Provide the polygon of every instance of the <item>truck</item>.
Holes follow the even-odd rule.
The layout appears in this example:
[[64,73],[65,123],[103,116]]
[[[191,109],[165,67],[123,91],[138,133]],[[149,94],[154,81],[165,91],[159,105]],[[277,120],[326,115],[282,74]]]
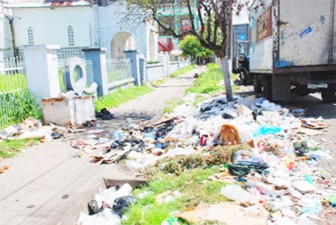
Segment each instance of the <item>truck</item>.
[[[322,100],[328,102],[335,102],[336,78],[336,9],[336,0],[255,0],[249,8],[251,20],[249,25],[250,39],[249,61],[247,70],[249,79],[253,82],[254,90],[256,94],[261,94],[268,99],[276,101],[286,101],[291,99],[292,94],[304,96],[311,93],[320,92],[322,96]],[[240,55],[241,60],[246,60],[243,55]]]

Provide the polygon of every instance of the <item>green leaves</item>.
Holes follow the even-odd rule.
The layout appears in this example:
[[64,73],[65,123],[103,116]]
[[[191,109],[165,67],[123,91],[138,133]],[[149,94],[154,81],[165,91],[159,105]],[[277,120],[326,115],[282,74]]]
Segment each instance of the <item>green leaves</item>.
[[198,38],[192,35],[187,35],[189,36],[184,37],[182,41],[180,42],[180,46],[183,52],[182,55],[185,56],[189,56],[193,59],[195,59],[197,57],[210,57],[213,53],[213,52],[202,46],[202,45],[198,39]]

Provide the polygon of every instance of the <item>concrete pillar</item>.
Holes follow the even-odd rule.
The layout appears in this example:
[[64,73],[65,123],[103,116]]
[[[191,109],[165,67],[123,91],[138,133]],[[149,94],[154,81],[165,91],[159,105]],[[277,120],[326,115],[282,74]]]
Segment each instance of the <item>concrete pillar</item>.
[[38,45],[34,46],[25,46],[24,50],[24,54],[28,86],[30,93],[34,95],[39,102],[43,98],[50,98],[57,97],[60,93],[60,86],[59,81],[58,68],[57,55],[56,50],[60,48],[58,45]]
[[104,96],[108,94],[108,79],[107,74],[106,55],[106,49],[102,48],[93,48],[89,49],[84,49],[85,59],[93,62],[93,79],[88,73],[88,79],[89,83],[93,81],[92,80],[98,84],[98,91],[97,89],[98,96]]
[[124,51],[127,59],[128,57],[131,61],[132,73],[133,78],[135,79],[135,83],[137,86],[141,86],[141,82],[140,67],[140,62],[139,55],[137,50],[126,50],[128,51]]
[[169,69],[170,65],[170,56],[168,52],[165,52],[163,56],[163,60],[164,58],[163,62],[165,69],[165,76],[168,77],[169,77],[170,73]]

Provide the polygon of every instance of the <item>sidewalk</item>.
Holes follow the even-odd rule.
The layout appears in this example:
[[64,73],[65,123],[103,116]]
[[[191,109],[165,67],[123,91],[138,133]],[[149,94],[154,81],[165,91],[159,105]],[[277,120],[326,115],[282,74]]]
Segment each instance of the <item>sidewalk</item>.
[[[0,175],[0,225],[53,225],[57,224],[71,225],[76,221],[80,211],[87,211],[87,203],[100,188],[104,187],[103,178],[115,178],[130,179],[135,178],[135,174],[128,170],[123,164],[101,165],[91,164],[87,155],[80,158],[73,157],[79,151],[72,148],[69,144],[69,140],[60,140],[51,142],[40,144],[27,149],[14,158],[4,160],[4,164],[9,164],[11,168],[4,173]],[[206,67],[198,67],[198,68],[182,76],[169,80],[164,84],[158,87],[152,92],[144,96],[138,98],[112,110],[112,113],[116,116],[116,120],[108,122],[107,127],[112,131],[118,128],[125,123],[125,119],[131,114],[144,114],[152,118],[160,117],[162,110],[166,107],[166,103],[170,101],[176,101],[183,97],[185,89],[193,83],[193,74],[203,72]]]

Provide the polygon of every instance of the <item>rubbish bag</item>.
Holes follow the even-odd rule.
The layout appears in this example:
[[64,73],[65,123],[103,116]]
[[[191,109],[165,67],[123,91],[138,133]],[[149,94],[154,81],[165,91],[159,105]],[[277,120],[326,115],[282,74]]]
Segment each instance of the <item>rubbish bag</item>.
[[124,213],[131,205],[135,203],[137,199],[135,197],[131,196],[122,196],[124,197],[120,197],[116,199],[115,199],[113,207],[113,212],[117,214],[121,217]]
[[266,173],[266,168],[267,170],[268,166],[266,163],[262,162],[238,162],[240,163],[235,163],[228,166],[229,171],[231,175],[238,176],[245,176],[254,171],[260,174],[262,174]]
[[99,207],[99,205],[97,201],[96,200],[92,200],[88,203],[89,211],[89,215],[97,214],[98,213],[102,211],[103,211],[103,207]]

